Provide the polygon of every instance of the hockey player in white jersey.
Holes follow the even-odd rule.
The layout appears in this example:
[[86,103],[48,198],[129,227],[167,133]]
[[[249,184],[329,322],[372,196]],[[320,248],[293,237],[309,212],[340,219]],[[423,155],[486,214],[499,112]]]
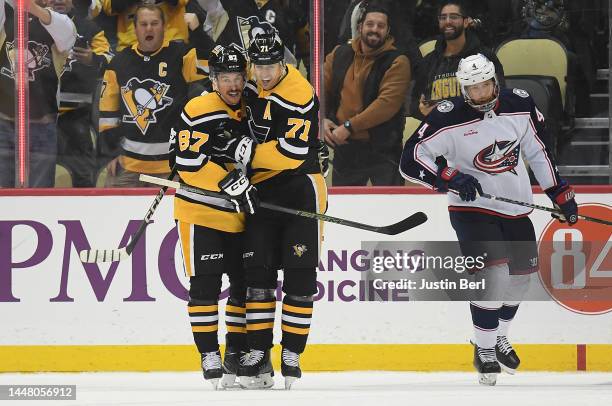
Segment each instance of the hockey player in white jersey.
[[487,279],[487,291],[483,297],[470,303],[474,332],[474,365],[478,372],[480,384],[494,385],[501,368],[512,374],[521,362],[507,338],[509,326],[528,287],[530,275],[538,269],[538,256],[534,229],[528,215],[532,209],[479,197],[484,192],[532,203],[533,199],[527,168],[524,161],[528,162],[540,185],[563,214],[559,221],[566,221],[571,225],[576,223],[578,211],[573,190],[559,175],[555,165],[543,142],[546,130],[543,116],[528,93],[520,89],[500,89],[495,73],[495,65],[480,53],[462,59],[456,74],[464,95],[440,102],[407,142],[404,148],[399,171],[408,180],[422,184],[440,192],[448,192],[449,210],[451,223],[456,232],[463,255],[475,257],[487,253],[485,267],[477,273]]

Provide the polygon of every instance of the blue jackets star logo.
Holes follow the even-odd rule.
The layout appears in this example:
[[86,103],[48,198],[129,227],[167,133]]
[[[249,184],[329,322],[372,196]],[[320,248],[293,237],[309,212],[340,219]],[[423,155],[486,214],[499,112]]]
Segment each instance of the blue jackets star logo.
[[476,168],[486,173],[493,174],[493,175],[505,172],[510,172],[517,176],[517,174],[515,169],[518,164],[520,157],[520,145],[516,145],[518,141],[514,140],[515,141],[497,141],[481,150],[473,159],[473,163]]

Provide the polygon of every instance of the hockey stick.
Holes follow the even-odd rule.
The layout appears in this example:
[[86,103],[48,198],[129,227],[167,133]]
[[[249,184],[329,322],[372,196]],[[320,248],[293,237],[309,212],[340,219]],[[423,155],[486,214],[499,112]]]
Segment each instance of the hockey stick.
[[[561,216],[564,214],[559,210],[553,208],[520,201],[515,200],[483,193],[479,195],[481,197],[513,204],[545,211]],[[578,219],[594,222],[606,225],[612,225],[612,221],[605,220],[588,216],[578,214]]]
[[[150,223],[152,217],[165,194],[168,188],[167,186],[163,186],[159,191],[140,224],[136,232],[133,236],[128,244],[124,247],[116,249],[93,249],[80,251],[79,256],[82,263],[99,263],[119,261],[123,260],[129,257],[133,251],[141,236],[143,235],[146,228]],[[176,174],[176,170],[173,168],[168,178],[169,182]]]
[[[396,235],[423,224],[428,219],[424,212],[418,212],[404,219],[397,223],[387,226],[374,226],[322,214],[293,209],[265,202],[260,202],[260,207],[270,210],[333,223],[346,226],[374,232],[389,235]],[[206,190],[173,181],[141,174],[139,180],[172,188],[179,190],[180,189],[193,193],[228,200],[228,196],[224,194]]]

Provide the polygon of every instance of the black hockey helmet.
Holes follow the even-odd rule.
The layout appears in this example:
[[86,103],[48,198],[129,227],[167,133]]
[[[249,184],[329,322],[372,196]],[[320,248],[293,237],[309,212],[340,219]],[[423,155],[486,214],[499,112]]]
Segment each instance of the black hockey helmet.
[[278,35],[274,33],[260,33],[253,38],[248,48],[248,55],[251,63],[258,65],[269,65],[284,61],[284,47],[282,42]]
[[241,51],[232,45],[225,47],[221,45],[217,45],[213,49],[210,54],[208,62],[210,71],[212,75],[224,72],[229,72],[244,73],[246,70],[246,60]]

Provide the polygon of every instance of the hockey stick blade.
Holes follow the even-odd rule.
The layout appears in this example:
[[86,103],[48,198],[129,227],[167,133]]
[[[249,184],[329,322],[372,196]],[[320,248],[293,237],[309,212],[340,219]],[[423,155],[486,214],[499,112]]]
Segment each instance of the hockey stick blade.
[[[395,235],[404,232],[421,224],[428,220],[424,212],[418,212],[399,222],[388,226],[375,226],[331,216],[319,213],[315,213],[289,208],[265,202],[260,202],[260,207],[266,209],[299,216],[323,221],[350,227],[374,232],[389,235]],[[227,199],[227,196],[217,192],[209,191],[177,182],[151,176],[147,175],[141,175],[139,180],[176,189],[182,189],[193,193],[220,198]]]
[[385,227],[381,227],[377,232],[389,235],[396,235],[402,233],[418,226],[426,222],[428,219],[427,215],[423,212],[417,212],[412,215],[397,223]]
[[83,250],[79,252],[79,257],[82,263],[99,263],[121,261],[129,257],[130,254],[127,252],[126,247],[118,249],[99,249]]

